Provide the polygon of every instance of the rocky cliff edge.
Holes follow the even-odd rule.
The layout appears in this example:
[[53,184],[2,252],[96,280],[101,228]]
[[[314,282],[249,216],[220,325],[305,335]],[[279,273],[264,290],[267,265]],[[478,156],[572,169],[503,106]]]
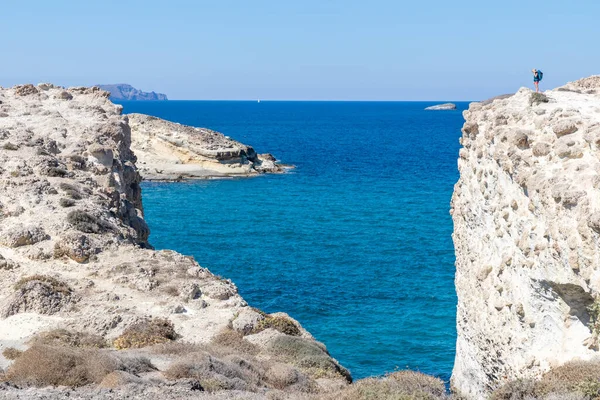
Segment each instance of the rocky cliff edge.
[[524,88],[514,95],[471,105],[464,113],[465,120],[458,163],[460,177],[453,194],[451,212],[454,223],[454,239],[456,254],[456,288],[458,296],[457,324],[458,334],[456,359],[452,380],[453,387],[468,399],[485,399],[489,392],[510,380],[539,377],[543,373],[570,360],[597,358],[599,345],[600,241],[600,75],[567,84],[563,87],[538,94]]

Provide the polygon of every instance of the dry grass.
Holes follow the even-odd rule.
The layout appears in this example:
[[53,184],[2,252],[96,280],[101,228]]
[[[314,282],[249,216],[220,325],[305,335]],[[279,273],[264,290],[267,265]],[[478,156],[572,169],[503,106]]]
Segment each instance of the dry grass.
[[245,354],[254,355],[258,354],[260,350],[258,346],[244,339],[242,334],[238,332],[234,331],[230,329],[226,329],[221,332],[212,338],[211,344],[222,347],[233,353]]
[[178,337],[175,332],[173,324],[168,320],[164,319],[153,319],[135,323],[126,328],[122,334],[118,338],[114,340],[113,345],[116,349],[140,348],[169,342],[174,340]]
[[80,190],[75,186],[64,182],[59,185],[59,186],[62,191],[73,200],[79,200],[82,198]]
[[17,349],[12,347],[8,347],[3,350],[2,355],[8,360],[15,360],[22,355],[23,351]]
[[360,380],[336,392],[329,393],[321,397],[322,400],[439,400],[448,398],[443,381],[437,378],[412,371],[400,371],[388,375],[382,378],[368,378]]
[[57,329],[41,333],[32,339],[32,343],[43,345],[59,345],[82,348],[103,348],[108,347],[105,339],[100,336],[82,332],[78,332],[68,331],[64,329]]
[[67,213],[67,221],[76,229],[82,232],[87,233],[94,233],[98,234],[106,232],[112,230],[112,226],[108,222],[104,221],[97,217],[84,211],[80,210],[75,210]]
[[339,365],[336,361],[331,358],[324,345],[314,341],[298,337],[288,336],[278,336],[271,341],[268,345],[267,350],[273,357],[283,362],[290,363],[300,368],[315,379],[320,378],[337,378],[342,377],[351,383],[352,378],[348,370]]
[[572,361],[550,371],[543,375],[541,379],[537,380],[516,380],[507,383],[495,391],[492,395],[491,400],[519,400],[554,397],[555,398],[563,398],[577,396],[583,396],[583,398],[594,399],[600,396],[600,361]]
[[55,386],[64,386],[77,387],[92,383],[99,383],[106,375],[119,367],[119,361],[96,350],[86,349],[78,349],[61,346],[48,346],[35,344],[18,357],[6,373],[6,378],[9,382],[20,385],[41,387],[50,385]]
[[265,319],[261,320],[256,326],[251,333],[257,333],[270,328],[274,329],[282,333],[292,336],[300,336],[301,333],[299,328],[294,322],[287,318],[282,316],[266,316]]
[[164,293],[173,297],[178,297],[180,294],[178,288],[174,286],[166,286],[162,288],[162,290]]
[[28,282],[37,281],[41,282],[49,286],[54,292],[63,294],[67,296],[72,293],[72,289],[65,283],[60,281],[55,278],[49,276],[43,275],[31,275],[33,276],[22,277],[14,286],[14,290],[19,290],[25,287]]
[[193,379],[199,382],[202,387],[205,391],[212,392],[223,390],[239,390],[256,391],[261,387],[265,387],[263,376],[263,369],[260,364],[251,359],[234,356],[228,356],[221,359],[213,356],[205,352],[191,354],[183,360],[174,362],[163,374],[169,379]]

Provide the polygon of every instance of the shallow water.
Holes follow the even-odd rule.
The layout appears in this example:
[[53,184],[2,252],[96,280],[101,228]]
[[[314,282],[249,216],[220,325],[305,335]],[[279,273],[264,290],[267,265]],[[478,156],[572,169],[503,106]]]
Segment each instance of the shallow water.
[[463,110],[468,104],[458,103],[459,111],[423,111],[431,103],[375,102],[123,102],[126,112],[140,112],[186,124],[211,128],[255,147],[258,152],[269,152],[298,167],[290,174],[261,176],[257,178],[170,183],[143,183],[145,214],[151,229],[150,242],[157,248],[168,248],[195,256],[199,263],[215,273],[234,280],[247,302],[268,312],[286,311],[325,344],[331,353],[358,378],[408,367],[449,379],[454,359],[456,297],[453,284],[454,260],[449,202],[458,174],[456,164]]

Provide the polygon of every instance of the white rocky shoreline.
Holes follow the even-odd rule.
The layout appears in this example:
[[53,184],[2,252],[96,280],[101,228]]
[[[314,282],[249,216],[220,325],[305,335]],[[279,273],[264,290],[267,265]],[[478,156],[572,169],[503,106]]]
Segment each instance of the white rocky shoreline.
[[[231,281],[215,276],[191,258],[171,251],[154,251],[148,241],[149,230],[144,219],[137,156],[132,152],[131,120],[139,134],[144,123],[174,129],[171,123],[140,115],[121,115],[122,107],[108,101],[108,93],[95,88],[63,88],[45,84],[0,89],[0,354],[1,377],[0,398],[97,398],[122,398],[117,394],[107,394],[120,386],[135,386],[124,392],[130,398],[156,398],[146,394],[140,397],[131,393],[151,393],[172,398],[199,398],[200,391],[231,390],[235,397],[215,393],[216,398],[264,398],[270,392],[273,396],[314,394],[345,386],[352,378],[298,322],[282,313],[268,315],[248,306]],[[172,146],[192,157],[203,156],[202,167],[217,169],[225,158],[236,176],[254,175],[281,168],[260,160],[247,147],[211,131],[212,145],[226,144],[225,151],[204,152],[206,142],[196,137],[180,144],[161,145],[170,151]],[[37,389],[48,384],[65,385],[65,376],[86,389]],[[87,365],[93,359],[103,360],[101,365]],[[193,128],[178,126],[181,130],[198,132]],[[142,142],[141,135],[133,135],[133,141]],[[168,151],[162,151],[151,154],[158,158]],[[78,365],[77,374],[67,366]],[[149,153],[139,152],[143,160]]]

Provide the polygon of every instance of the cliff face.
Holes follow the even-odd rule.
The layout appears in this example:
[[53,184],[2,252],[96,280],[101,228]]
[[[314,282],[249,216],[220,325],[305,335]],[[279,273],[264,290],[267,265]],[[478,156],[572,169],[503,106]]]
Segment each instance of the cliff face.
[[457,323],[458,334],[456,360],[452,380],[452,386],[469,399],[480,399],[507,380],[536,377],[551,368],[577,358],[588,359],[598,354],[598,332],[591,327],[597,315],[590,311],[600,291],[600,77],[590,77],[544,93],[547,98],[523,88],[513,96],[482,103],[474,103],[464,113],[465,121],[458,163],[460,177],[453,194],[451,211],[454,223],[453,237],[456,253],[456,287],[458,296]]
[[[127,116],[121,115],[122,107],[108,101],[108,93],[97,88],[63,88],[41,83],[0,90],[0,350],[9,347],[27,349],[31,339],[45,331],[58,329],[98,336],[110,348],[89,350],[84,359],[109,357],[112,365],[121,365],[129,350],[115,350],[140,347],[140,339],[150,335],[150,344],[176,341],[185,347],[161,353],[136,348],[132,356],[146,356],[157,366],[148,369],[148,380],[138,370],[134,378],[140,388],[150,388],[162,398],[175,398],[170,393],[179,378],[196,378],[181,381],[179,387],[187,395],[208,386],[264,393],[272,389],[313,390],[333,382],[345,382],[350,376],[298,323],[284,314],[267,315],[249,307],[232,282],[216,276],[189,257],[170,251],[153,251],[148,243],[149,230],[143,218],[140,179],[131,147],[131,131]],[[58,384],[39,377],[22,376],[36,370],[36,365],[14,370],[7,358],[0,356],[0,372],[8,366],[6,378],[41,386]],[[269,372],[291,374],[292,379],[283,384],[268,380]],[[177,371],[160,375],[184,356],[188,357]],[[59,363],[65,358],[45,356],[45,362],[56,362],[56,368],[71,368]],[[300,358],[286,353],[289,344],[297,351],[310,351]],[[227,340],[227,346],[201,347],[216,339]],[[7,397],[13,386],[2,386],[3,398],[20,398],[18,393]],[[75,361],[81,351],[52,348],[55,352],[71,351]],[[22,357],[37,358],[26,350]]]
[[161,93],[151,92],[145,92],[137,89],[127,84],[108,84],[106,85],[97,85],[101,89],[110,92],[110,98],[113,100],[123,100],[146,101],[150,100],[153,101],[159,100],[163,101],[168,99],[166,95]]

